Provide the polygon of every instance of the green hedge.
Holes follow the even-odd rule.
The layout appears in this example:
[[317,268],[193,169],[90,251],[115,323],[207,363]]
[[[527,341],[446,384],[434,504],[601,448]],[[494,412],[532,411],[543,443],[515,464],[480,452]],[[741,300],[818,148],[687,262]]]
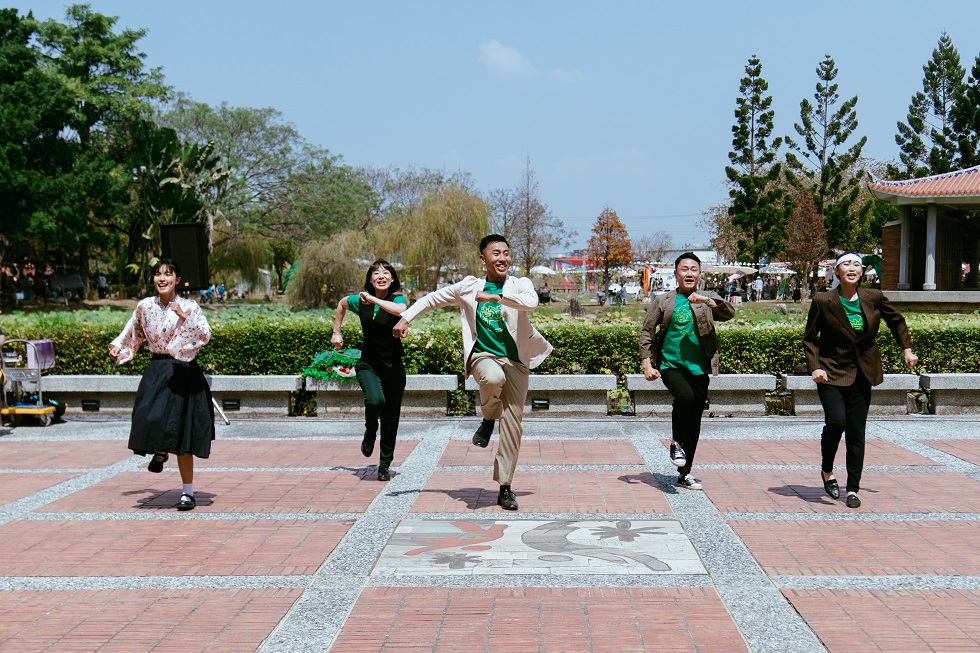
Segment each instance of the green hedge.
[[[297,374],[312,361],[315,354],[329,348],[333,322],[326,318],[279,318],[239,320],[214,325],[213,341],[201,351],[198,360],[207,373],[249,375],[276,374]],[[538,373],[611,373],[619,375],[641,372],[637,350],[640,325],[598,325],[550,322],[539,327],[556,350],[538,369]],[[6,327],[8,338],[49,338],[56,343],[57,365],[54,374],[141,374],[149,357],[144,349],[131,363],[117,368],[106,353],[109,342],[123,329],[124,318],[94,322],[64,320]],[[801,326],[775,326],[725,325],[719,329],[721,373],[787,373],[804,361]],[[913,346],[920,359],[920,370],[935,372],[980,372],[980,327],[937,323],[911,328]],[[437,325],[412,330],[405,342],[405,360],[408,373],[437,374],[460,374],[462,369],[462,343],[458,326]],[[904,372],[901,353],[890,333],[886,329],[878,336],[887,373]],[[361,334],[359,325],[352,323],[343,326],[344,340],[349,347],[360,348]]]

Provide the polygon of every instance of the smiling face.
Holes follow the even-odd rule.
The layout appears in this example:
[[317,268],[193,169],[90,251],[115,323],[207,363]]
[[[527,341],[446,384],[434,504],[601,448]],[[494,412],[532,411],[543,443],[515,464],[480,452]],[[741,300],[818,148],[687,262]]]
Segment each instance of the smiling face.
[[678,292],[685,295],[689,294],[695,291],[700,280],[701,270],[700,264],[696,260],[690,259],[681,259],[675,267],[675,276],[678,286]]
[[863,264],[855,260],[846,260],[837,265],[836,272],[842,284],[856,285],[860,279],[863,273]]
[[161,297],[169,297],[175,294],[175,290],[180,279],[177,275],[175,271],[168,266],[162,265],[155,273],[153,279],[154,286]]
[[507,272],[511,265],[511,255],[509,247],[506,242],[489,242],[481,254],[480,258],[486,269],[486,274],[489,281],[497,282],[505,280]]
[[384,266],[380,266],[370,274],[370,283],[374,289],[375,296],[379,297],[383,297],[387,295],[388,291],[392,284],[393,278],[390,272]]

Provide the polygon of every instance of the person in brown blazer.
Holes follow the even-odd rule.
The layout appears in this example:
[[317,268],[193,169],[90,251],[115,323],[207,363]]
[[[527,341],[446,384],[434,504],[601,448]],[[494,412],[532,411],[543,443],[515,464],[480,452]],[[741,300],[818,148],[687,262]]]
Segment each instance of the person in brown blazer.
[[714,322],[731,319],[735,314],[734,306],[713,292],[696,292],[701,276],[700,258],[688,251],[675,260],[675,275],[678,285],[676,290],[657,296],[649,307],[641,329],[639,350],[643,372],[647,380],[661,379],[673,398],[672,415],[672,442],[670,446],[670,460],[679,470],[678,486],[694,490],[702,489],[701,483],[690,474],[697,445],[709,384],[709,372],[715,375],[719,373],[719,354]]
[[838,257],[835,267],[835,287],[814,297],[809,310],[804,337],[804,347],[808,371],[815,382],[826,417],[821,439],[823,484],[827,494],[836,500],[840,495],[839,486],[833,474],[833,464],[842,436],[846,432],[847,506],[854,509],[862,505],[858,495],[863,467],[866,425],[872,386],[881,384],[883,377],[881,355],[875,340],[883,320],[903,350],[904,362],[910,368],[918,364],[918,357],[913,353],[905,319],[878,289],[857,288],[863,272],[862,258],[857,253],[849,252]]

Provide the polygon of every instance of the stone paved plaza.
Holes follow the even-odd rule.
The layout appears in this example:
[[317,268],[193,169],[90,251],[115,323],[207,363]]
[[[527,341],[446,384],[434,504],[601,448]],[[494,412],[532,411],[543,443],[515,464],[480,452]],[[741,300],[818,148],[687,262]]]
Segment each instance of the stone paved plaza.
[[[500,511],[491,472],[496,436],[485,451],[468,443],[477,419],[403,420],[391,482],[377,482],[375,467],[359,454],[361,426],[355,421],[305,419],[237,420],[219,428],[211,459],[198,462],[196,511],[174,511],[181,487],[173,458],[159,476],[145,471],[146,460],[127,451],[128,421],[76,420],[47,427],[0,428],[0,652],[260,652],[331,651],[335,653],[712,651],[833,652],[980,651],[980,418],[871,418],[860,510],[826,497],[819,479],[819,420],[807,418],[706,419],[694,471],[705,491],[678,490],[666,447],[669,418],[560,419],[529,417],[514,487],[521,511]],[[844,485],[842,446],[837,476]]]

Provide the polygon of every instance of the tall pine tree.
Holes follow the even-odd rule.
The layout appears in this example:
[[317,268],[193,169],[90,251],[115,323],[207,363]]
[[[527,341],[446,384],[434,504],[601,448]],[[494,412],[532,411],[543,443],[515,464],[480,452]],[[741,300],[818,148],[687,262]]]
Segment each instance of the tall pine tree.
[[[853,225],[860,222],[870,207],[869,203],[857,204],[864,172],[859,166],[861,152],[868,138],[862,137],[848,148],[846,144],[858,126],[856,110],[857,95],[837,106],[841,96],[837,92],[839,85],[834,82],[839,72],[832,57],[828,54],[816,67],[817,81],[813,104],[807,99],[802,100],[800,106],[801,123],[793,125],[803,142],[799,143],[787,136],[786,141],[791,151],[786,154],[787,176],[794,185],[811,189],[815,210],[824,220],[829,248],[850,249],[855,245],[852,241]],[[800,160],[795,153],[800,154],[806,162]]]
[[952,110],[953,127],[958,139],[957,147],[959,156],[960,167],[965,168],[980,165],[980,55],[978,55],[971,70],[971,74],[966,83],[962,84],[957,91]]
[[959,166],[958,147],[958,138],[955,132],[951,113],[956,93],[963,81],[965,71],[960,62],[960,57],[950,37],[944,32],[941,36],[930,60],[924,65],[923,90],[912,96],[906,124],[899,121],[896,142],[900,149],[900,159],[905,169],[889,171],[893,176],[904,178],[919,177],[947,172]]
[[751,55],[745,68],[746,77],[741,78],[735,113],[736,121],[732,128],[734,149],[728,154],[732,165],[726,167],[726,175],[730,183],[731,206],[728,211],[733,226],[739,230],[738,248],[739,258],[757,262],[776,253],[781,249],[785,214],[782,191],[776,183],[782,166],[777,160],[778,149],[782,144],[781,136],[769,141],[773,131],[772,97],[767,95],[768,83],[761,77],[762,65],[757,55]]

